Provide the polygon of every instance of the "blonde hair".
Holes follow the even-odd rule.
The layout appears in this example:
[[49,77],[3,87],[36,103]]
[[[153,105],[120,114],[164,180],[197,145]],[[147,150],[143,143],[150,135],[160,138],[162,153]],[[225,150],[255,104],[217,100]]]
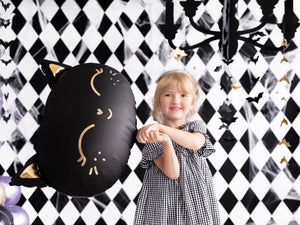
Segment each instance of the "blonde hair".
[[180,90],[181,91],[185,93],[191,94],[193,98],[192,102],[194,107],[191,111],[187,116],[186,120],[189,120],[196,112],[196,103],[199,97],[199,87],[197,82],[194,77],[190,74],[184,71],[180,70],[172,70],[164,73],[160,76],[158,80],[153,102],[153,110],[151,111],[151,115],[155,121],[160,122],[158,123],[163,123],[163,119],[162,114],[160,108],[160,97],[166,90],[172,86],[177,86]]

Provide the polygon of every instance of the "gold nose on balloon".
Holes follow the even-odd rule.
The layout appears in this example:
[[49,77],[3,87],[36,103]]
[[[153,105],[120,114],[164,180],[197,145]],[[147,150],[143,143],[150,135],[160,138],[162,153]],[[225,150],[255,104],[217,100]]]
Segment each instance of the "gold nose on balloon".
[[103,111],[102,110],[98,108],[97,111],[97,115],[102,115],[103,113]]

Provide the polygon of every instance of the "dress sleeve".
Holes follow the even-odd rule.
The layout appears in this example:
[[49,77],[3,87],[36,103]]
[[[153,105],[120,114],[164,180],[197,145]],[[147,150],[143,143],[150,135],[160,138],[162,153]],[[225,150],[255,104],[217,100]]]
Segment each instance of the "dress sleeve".
[[210,155],[215,152],[215,149],[213,145],[210,140],[209,136],[207,135],[207,131],[205,123],[202,121],[199,120],[191,122],[189,130],[191,131],[189,132],[199,132],[204,134],[205,136],[205,142],[203,146],[198,150],[198,153],[204,157],[206,157]]
[[163,153],[163,149],[161,143],[146,143],[142,151],[142,159],[141,164],[140,164],[142,168],[147,168],[154,163],[153,161],[157,158]]

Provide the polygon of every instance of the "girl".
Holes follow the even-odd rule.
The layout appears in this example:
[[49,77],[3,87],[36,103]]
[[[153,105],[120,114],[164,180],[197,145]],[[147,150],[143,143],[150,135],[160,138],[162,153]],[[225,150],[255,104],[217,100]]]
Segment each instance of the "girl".
[[177,70],[173,70],[165,73],[159,78],[154,98],[154,106],[151,114],[158,123],[142,127],[138,132],[136,137],[138,142],[145,143],[142,153],[141,167],[146,168],[142,188],[138,200],[134,223],[136,225],[219,225],[219,215],[216,197],[214,191],[212,177],[210,170],[206,162],[205,158],[215,151],[207,135],[205,126],[202,121],[188,121],[196,111],[196,103],[199,96],[199,91],[197,83],[191,75],[185,72]]

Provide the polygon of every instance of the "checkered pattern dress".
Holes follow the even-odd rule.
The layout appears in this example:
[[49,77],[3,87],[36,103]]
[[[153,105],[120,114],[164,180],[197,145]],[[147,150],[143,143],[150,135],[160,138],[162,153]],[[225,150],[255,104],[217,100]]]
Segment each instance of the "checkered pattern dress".
[[185,148],[173,142],[173,145],[180,164],[180,175],[178,179],[170,179],[157,167],[153,160],[159,157],[158,156],[164,152],[160,143],[147,143],[143,149],[141,165],[146,170],[142,187],[138,200],[134,223],[136,225],[220,225],[217,201],[214,191],[212,176],[205,158],[214,152],[215,150],[206,133],[206,128],[203,121],[192,121],[182,126],[181,130],[192,132],[200,132],[204,134],[206,138],[205,143],[199,150],[193,150]]

